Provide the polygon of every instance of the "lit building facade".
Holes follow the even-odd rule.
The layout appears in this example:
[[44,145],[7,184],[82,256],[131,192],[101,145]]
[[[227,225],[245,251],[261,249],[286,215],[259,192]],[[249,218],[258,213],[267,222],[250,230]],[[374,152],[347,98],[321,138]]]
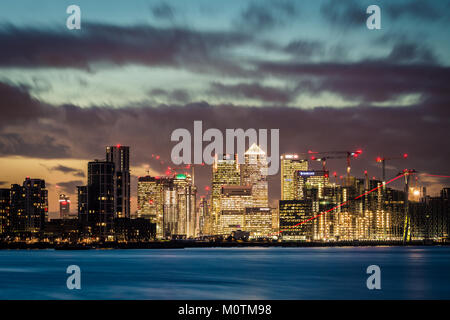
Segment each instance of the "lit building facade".
[[192,238],[197,237],[199,233],[196,200],[197,190],[193,183],[191,175],[177,174],[172,177],[155,177],[147,176],[138,178],[138,218],[145,218],[150,220],[156,224],[156,237],[160,239],[165,238]]
[[245,208],[244,220],[244,224],[243,231],[250,232],[250,237],[255,239],[260,238],[268,238],[272,236],[273,230],[272,221],[272,217],[273,213],[271,208],[265,208],[259,207],[255,208],[249,207],[251,208]]
[[221,190],[220,203],[221,213],[220,211],[217,233],[225,236],[230,235],[232,231],[243,230],[244,226],[244,221],[245,209],[252,206],[253,202],[252,191],[252,186],[222,186]]
[[299,155],[295,154],[284,154],[280,157],[281,159],[281,200],[294,200],[296,195],[295,188],[295,171],[308,171],[308,161],[304,159],[300,159]]
[[302,241],[313,240],[313,223],[311,222],[301,223],[308,219],[312,218],[313,208],[312,200],[279,200],[279,228],[283,240],[290,241]]
[[220,205],[222,193],[222,187],[226,185],[232,186],[230,185],[239,186],[241,183],[241,178],[240,167],[238,162],[237,155],[215,155],[214,163],[212,167],[212,177],[211,200],[211,220],[210,224],[212,233],[217,233],[218,229],[217,229],[219,222],[219,216],[222,209],[221,209]]
[[411,223],[412,229],[411,231],[413,239],[429,239],[437,241],[450,240],[450,188],[445,188],[441,190],[440,196],[434,197],[426,196],[419,201],[410,203]]
[[164,203],[163,199],[164,193],[164,187],[168,185],[169,183],[168,179],[163,177],[156,177],[147,176],[138,178],[138,186],[137,190],[138,194],[137,199],[137,214],[138,218],[145,218],[156,224],[156,234],[157,238],[163,238],[163,209]]
[[267,179],[268,167],[266,154],[258,145],[254,144],[245,152],[245,163],[241,167],[241,184],[250,186],[252,187],[253,207],[268,207],[268,181]]

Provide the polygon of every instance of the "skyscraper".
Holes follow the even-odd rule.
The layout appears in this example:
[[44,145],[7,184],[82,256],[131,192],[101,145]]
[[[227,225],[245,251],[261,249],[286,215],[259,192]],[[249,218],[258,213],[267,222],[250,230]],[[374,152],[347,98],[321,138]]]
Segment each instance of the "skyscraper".
[[241,185],[248,185],[252,187],[253,207],[268,207],[268,182],[267,177],[268,167],[266,154],[258,145],[254,144],[245,152],[245,163],[241,167]]
[[110,234],[113,228],[114,210],[114,163],[106,161],[100,161],[96,160],[88,163],[88,182],[86,187],[78,187],[78,199],[79,219],[83,226],[83,232],[96,236],[106,236]]
[[295,171],[308,171],[308,161],[304,159],[300,159],[297,154],[284,154],[280,157],[281,159],[281,200],[291,200],[295,199]]
[[149,219],[156,224],[156,234],[157,238],[170,238],[174,237],[181,238],[186,238],[195,237],[199,234],[196,204],[196,196],[197,192],[190,175],[178,174],[171,177],[155,177],[147,176],[138,178],[138,217]]
[[145,176],[138,178],[137,197],[137,214],[138,218],[145,218],[156,224],[156,234],[157,238],[163,238],[163,222],[164,188],[167,183],[167,178],[163,177],[157,177]]
[[176,174],[171,180],[164,190],[164,205],[163,209],[164,229],[164,235],[166,238],[175,237],[187,238],[196,237],[199,231],[195,229],[196,223],[196,216],[197,212],[196,207],[196,198],[197,192],[196,188],[192,183],[192,176],[181,174]]
[[129,147],[118,145],[116,146],[110,146],[106,147],[106,161],[114,163],[114,213],[116,218],[130,218],[130,179],[129,156]]
[[227,185],[228,186],[239,186],[241,183],[241,175],[237,155],[216,155],[214,161],[212,168],[212,179],[211,202],[211,217],[212,221],[210,223],[213,233],[217,232],[216,228],[218,224],[219,216],[221,211],[220,204],[222,193],[222,187]]

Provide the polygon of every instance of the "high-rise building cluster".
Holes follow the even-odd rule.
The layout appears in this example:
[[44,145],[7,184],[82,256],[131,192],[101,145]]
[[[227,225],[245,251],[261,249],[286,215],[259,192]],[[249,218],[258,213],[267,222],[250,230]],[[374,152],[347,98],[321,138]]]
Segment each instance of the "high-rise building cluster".
[[[313,240],[328,241],[351,240],[395,240],[402,239],[405,213],[405,193],[383,186],[381,181],[371,180],[366,176],[363,180],[348,176],[342,185],[330,181],[329,172],[321,170],[308,170],[308,163],[304,160],[300,160],[297,154],[289,154],[281,156],[281,190],[282,197],[279,203],[279,226],[282,237],[286,240]],[[367,192],[374,188],[375,192]]]
[[197,190],[193,183],[193,176],[185,174],[175,174],[170,177],[156,177],[146,176],[138,178],[138,193],[137,216],[149,220],[156,225],[156,237],[160,239],[165,238],[176,238],[181,239],[198,237],[200,234],[200,221],[197,212],[196,196]]
[[0,237],[12,240],[37,238],[68,239],[75,241],[99,240],[140,241],[171,239],[237,238],[242,239],[280,239],[284,241],[334,241],[428,239],[441,240],[450,238],[450,188],[443,189],[439,197],[426,196],[426,189],[406,183],[404,191],[389,188],[383,181],[368,178],[367,172],[363,178],[351,177],[349,168],[345,178],[331,178],[324,165],[321,171],[311,169],[307,160],[296,154],[285,154],[281,155],[281,197],[276,205],[269,206],[268,170],[267,155],[258,145],[254,144],[245,152],[243,162],[234,154],[215,155],[209,195],[198,197],[193,165],[190,172],[179,173],[168,171],[165,176],[140,176],[137,182],[137,211],[131,215],[130,202],[130,149],[126,146],[107,146],[105,159],[90,161],[87,166],[87,181],[85,186],[78,186],[77,207],[73,207],[69,195],[59,194],[59,219],[48,220],[48,194],[44,180],[26,178],[22,185],[14,184],[9,188],[0,189]]
[[266,152],[254,143],[244,154],[245,159],[241,165],[237,155],[216,155],[212,169],[211,212],[209,224],[210,228],[209,232],[214,235],[228,236],[234,231],[240,230],[249,233],[249,238],[264,238],[271,237],[274,230],[274,221],[273,217],[276,213],[276,209],[269,207],[268,184],[267,172],[268,168]]

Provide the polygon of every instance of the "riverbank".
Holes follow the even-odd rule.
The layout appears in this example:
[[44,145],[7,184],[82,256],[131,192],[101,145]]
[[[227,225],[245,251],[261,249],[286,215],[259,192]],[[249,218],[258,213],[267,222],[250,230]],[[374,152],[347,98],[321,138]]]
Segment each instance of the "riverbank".
[[248,247],[353,247],[376,246],[449,246],[450,242],[420,241],[412,241],[405,244],[401,241],[351,241],[329,242],[259,242],[255,241],[245,242],[213,242],[199,241],[179,240],[177,241],[164,241],[127,243],[117,242],[93,243],[88,245],[82,244],[59,244],[44,242],[29,243],[23,242],[0,242],[0,249],[44,249],[67,250],[111,249],[173,249],[196,248],[225,248]]

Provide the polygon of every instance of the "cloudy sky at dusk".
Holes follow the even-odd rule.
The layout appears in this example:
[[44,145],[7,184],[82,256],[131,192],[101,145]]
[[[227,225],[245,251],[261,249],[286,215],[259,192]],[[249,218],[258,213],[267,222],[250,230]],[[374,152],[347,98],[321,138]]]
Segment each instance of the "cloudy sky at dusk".
[[[85,184],[87,161],[104,158],[105,145],[123,144],[131,147],[132,175],[132,211],[136,208],[135,194],[137,175],[164,173],[174,143],[170,142],[170,133],[177,128],[192,129],[194,120],[202,120],[204,128],[280,128],[280,152],[291,152],[364,149],[361,159],[354,161],[352,172],[359,177],[366,168],[371,176],[380,178],[381,170],[374,160],[377,155],[396,156],[408,152],[409,160],[388,163],[388,176],[392,176],[405,167],[414,168],[422,173],[449,175],[450,83],[450,1],[247,1],[239,0],[217,1],[206,0],[152,1],[21,1],[0,3],[0,186],[6,187],[13,183],[22,183],[24,177],[44,178],[48,183],[51,213],[57,211],[56,201],[58,191],[69,193],[76,204],[75,186]],[[366,7],[377,3],[382,9],[382,30],[366,29]],[[66,9],[71,3],[81,6],[81,30],[68,30]],[[433,194],[450,181],[421,175],[420,180]],[[197,178],[202,195],[209,180],[210,166],[198,169]],[[279,197],[279,175],[270,177],[270,193],[272,200]],[[329,161],[330,170],[344,174],[345,161]],[[151,154],[162,157],[158,162]]]

